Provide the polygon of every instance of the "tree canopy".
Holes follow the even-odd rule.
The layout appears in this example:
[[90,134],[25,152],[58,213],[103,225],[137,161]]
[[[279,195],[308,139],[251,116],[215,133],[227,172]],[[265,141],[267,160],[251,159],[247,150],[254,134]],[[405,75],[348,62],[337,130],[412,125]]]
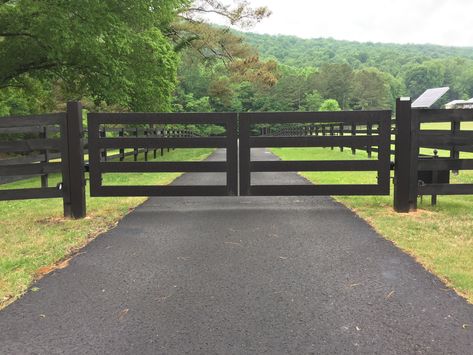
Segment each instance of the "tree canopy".
[[177,58],[169,39],[164,35],[178,9],[185,5],[185,0],[128,0],[114,1],[92,0],[59,1],[53,0],[2,0],[0,6],[0,87],[16,87],[28,89],[27,82],[33,79],[58,84],[69,98],[79,98],[89,94],[95,101],[104,101],[137,110],[164,110],[170,108],[170,97],[174,89],[177,66]]

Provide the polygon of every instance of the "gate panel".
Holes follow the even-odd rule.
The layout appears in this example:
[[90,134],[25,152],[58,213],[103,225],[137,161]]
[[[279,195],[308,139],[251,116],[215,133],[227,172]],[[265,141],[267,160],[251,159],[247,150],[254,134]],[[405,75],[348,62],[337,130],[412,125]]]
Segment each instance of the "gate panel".
[[[238,169],[237,114],[231,113],[207,113],[203,114],[193,113],[90,113],[88,117],[89,141],[90,185],[91,196],[99,197],[110,196],[233,196],[238,194]],[[203,185],[181,186],[103,186],[101,176],[105,173],[131,173],[149,172],[165,173],[180,172],[225,172],[227,176],[226,186],[211,186]],[[197,148],[227,148],[227,157],[225,162],[116,162],[105,161],[101,152],[105,149],[120,149],[122,152],[125,148],[130,149]],[[220,125],[226,127],[226,135],[215,137],[202,137],[194,135],[187,137],[171,137],[161,130],[161,135],[130,138],[121,136],[110,138],[101,136],[101,128],[105,125],[167,125],[165,124],[179,125],[202,124]]]
[[[357,112],[273,113],[245,113],[240,115],[240,196],[290,196],[305,195],[309,196],[320,195],[390,195],[390,167],[391,111],[361,111]],[[378,183],[369,185],[352,184],[344,185],[259,185],[255,186],[251,184],[251,172],[281,172],[292,171],[296,172],[305,171],[376,171],[378,175]],[[378,160],[314,161],[251,161],[251,148],[308,147],[346,147],[362,149],[370,151],[373,146],[378,146]],[[293,129],[283,129],[281,135],[275,136],[251,136],[252,125],[261,124],[289,124],[305,124],[298,135]],[[366,126],[364,135],[356,135],[356,125]],[[332,125],[328,136],[325,127],[328,122]],[[322,133],[315,124],[322,124]],[[346,125],[350,126],[348,130],[343,130]],[[344,135],[349,131],[352,135]]]

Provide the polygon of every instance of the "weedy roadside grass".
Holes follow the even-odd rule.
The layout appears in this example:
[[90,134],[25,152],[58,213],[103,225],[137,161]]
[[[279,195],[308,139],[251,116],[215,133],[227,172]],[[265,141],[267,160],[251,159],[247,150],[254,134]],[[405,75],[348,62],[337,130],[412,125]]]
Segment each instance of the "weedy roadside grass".
[[[51,271],[56,267],[64,267],[67,263],[67,258],[100,234],[114,227],[120,219],[146,200],[146,198],[129,197],[111,198],[91,198],[87,186],[87,218],[80,220],[63,219],[63,210],[62,199],[49,199],[0,202],[0,310],[23,294],[34,280]],[[138,173],[126,175],[126,183],[130,185],[167,185],[181,175],[177,173],[168,174]],[[212,149],[178,149],[168,152],[162,157],[158,156],[157,161],[180,161],[203,160],[212,153]],[[0,189],[7,189],[39,187],[39,177],[0,186]],[[124,184],[123,177],[119,175],[106,176],[104,180],[106,184]],[[60,175],[51,175],[50,180],[50,186],[55,186],[60,180]]]
[[[423,201],[419,200],[419,208],[416,213],[408,214],[398,214],[393,211],[393,196],[334,197],[335,199],[345,205],[367,221],[382,235],[403,250],[411,255],[427,269],[441,278],[444,282],[473,303],[473,196],[439,196],[437,206],[430,206],[430,196],[424,196]],[[368,159],[367,154],[358,150],[356,155],[352,155],[351,150],[347,149],[343,152],[326,148],[278,148],[271,151],[284,160],[333,160]],[[363,184],[376,183],[376,173],[366,172],[356,172],[314,173],[300,173],[314,184]],[[457,176],[452,175],[452,183],[473,183],[473,171],[463,171]]]

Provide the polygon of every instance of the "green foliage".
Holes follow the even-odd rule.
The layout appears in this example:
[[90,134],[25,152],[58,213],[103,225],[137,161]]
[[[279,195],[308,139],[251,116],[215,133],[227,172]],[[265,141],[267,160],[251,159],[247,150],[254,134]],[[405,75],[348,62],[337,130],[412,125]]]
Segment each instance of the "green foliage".
[[357,109],[367,110],[368,109],[380,109],[389,107],[392,102],[391,92],[389,82],[381,71],[375,68],[363,68],[355,72],[353,80],[353,90],[352,95],[354,103],[353,107]]
[[174,90],[177,59],[169,40],[163,33],[175,17],[176,10],[184,4],[185,0],[131,0],[113,1],[91,0],[60,1],[50,0],[39,1],[31,0],[7,0],[0,3],[0,87],[26,87],[25,82],[33,79],[46,83],[59,82],[66,98],[79,99],[88,95],[96,102],[102,101],[135,110],[168,110],[170,106],[170,93]]
[[[325,98],[336,98],[343,109],[358,109],[393,108],[395,99],[400,96],[409,96],[416,98],[429,87],[448,86],[452,89],[439,105],[454,99],[464,99],[473,97],[473,48],[460,48],[429,45],[408,45],[352,42],[329,39],[304,39],[288,36],[275,36],[244,33],[244,38],[258,49],[262,58],[277,59],[281,66],[289,66],[301,70],[312,69],[312,82],[308,87],[315,88]],[[311,91],[303,91],[304,96]]]
[[343,109],[348,109],[348,100],[351,93],[353,82],[353,69],[347,64],[324,64],[314,78],[316,86],[321,94],[326,98],[333,98],[338,101]]
[[327,99],[329,100],[325,100],[320,107],[319,111],[341,111],[341,109],[339,103],[334,99]]
[[[209,96],[213,111],[311,111],[319,110],[323,100],[335,99],[343,110],[394,109],[396,97],[405,96],[417,97],[426,89],[437,86],[448,86],[452,89],[438,106],[452,99],[465,99],[473,96],[473,50],[466,48],[453,48],[425,45],[397,45],[349,42],[324,39],[306,40],[285,36],[258,35],[249,33],[240,33],[247,41],[258,49],[263,59],[275,59],[279,61],[276,74],[277,82],[269,87],[262,87],[249,80],[232,81],[225,66],[212,64],[196,66],[187,64],[183,65],[180,86],[184,89],[184,93],[194,93],[196,98]],[[449,57],[455,55],[463,57]]]
[[193,92],[188,94],[183,94],[178,97],[180,101],[174,104],[174,111],[179,112],[211,112],[212,108],[210,104],[210,99],[208,96],[202,97],[198,99],[195,98]]
[[384,72],[388,72],[396,77],[401,75],[406,65],[413,64],[420,64],[431,59],[444,59],[454,57],[460,57],[473,60],[473,48],[461,48],[432,45],[412,45],[350,42],[331,39],[304,39],[292,36],[273,36],[250,33],[245,33],[244,36],[248,43],[257,48],[262,58],[275,58],[280,63],[296,67],[319,67],[328,63],[348,63],[354,70],[363,67],[375,67]]
[[312,112],[319,111],[321,106],[322,105],[324,101],[322,95],[317,91],[313,91],[310,93],[306,94],[304,100],[303,111]]
[[445,73],[442,67],[436,63],[432,62],[428,62],[421,64],[414,64],[407,67],[404,76],[406,85],[409,91],[409,94],[413,97],[417,97],[423,93],[427,88],[438,87],[443,85]]

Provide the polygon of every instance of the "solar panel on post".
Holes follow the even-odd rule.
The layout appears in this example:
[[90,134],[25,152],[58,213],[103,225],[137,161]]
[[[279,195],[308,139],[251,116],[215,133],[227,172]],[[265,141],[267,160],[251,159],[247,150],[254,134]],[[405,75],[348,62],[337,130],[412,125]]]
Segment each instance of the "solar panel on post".
[[450,88],[448,87],[444,87],[440,88],[435,88],[426,90],[419,98],[412,103],[412,108],[429,108],[433,105],[442,97],[448,92]]

